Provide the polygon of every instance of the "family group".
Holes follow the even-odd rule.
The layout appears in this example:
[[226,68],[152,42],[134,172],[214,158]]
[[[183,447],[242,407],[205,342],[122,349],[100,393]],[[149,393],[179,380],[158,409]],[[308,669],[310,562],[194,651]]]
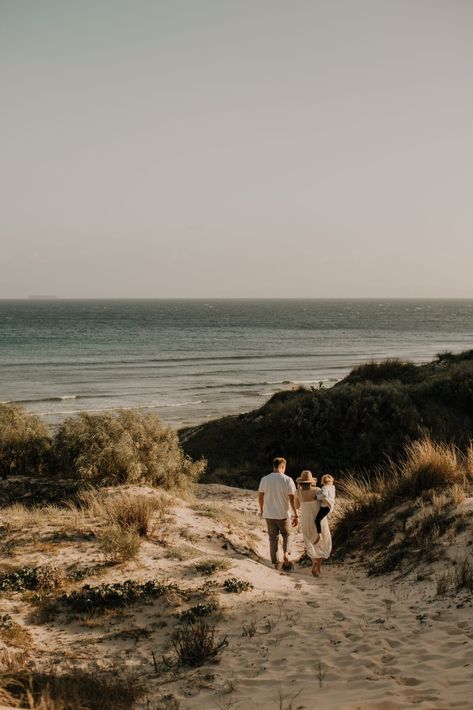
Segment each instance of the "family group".
[[[259,487],[259,502],[260,514],[266,521],[269,538],[271,562],[278,569],[289,569],[293,566],[290,559],[292,534],[299,526],[304,540],[306,552],[312,562],[312,573],[316,578],[320,573],[322,561],[328,559],[331,553],[332,542],[328,518],[329,513],[333,510],[335,502],[335,489],[333,477],[328,473],[321,477],[321,488],[317,484],[317,479],[307,470],[302,471],[295,484],[292,478],[286,474],[286,459],[279,457],[273,460],[273,471],[262,478]],[[278,558],[279,536],[282,536],[283,562]]]

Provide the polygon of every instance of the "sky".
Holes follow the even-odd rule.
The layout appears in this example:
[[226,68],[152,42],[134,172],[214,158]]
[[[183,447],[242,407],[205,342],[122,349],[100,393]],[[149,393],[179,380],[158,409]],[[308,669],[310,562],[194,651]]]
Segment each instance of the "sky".
[[473,297],[473,2],[467,0],[84,0],[0,0],[0,298],[22,298],[34,293],[67,298],[354,297]]

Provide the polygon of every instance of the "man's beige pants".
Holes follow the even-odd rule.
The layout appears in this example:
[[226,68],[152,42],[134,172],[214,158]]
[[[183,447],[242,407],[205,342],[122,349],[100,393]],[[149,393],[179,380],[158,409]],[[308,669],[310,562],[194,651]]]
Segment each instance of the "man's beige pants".
[[281,534],[283,543],[283,554],[290,554],[291,536],[291,523],[289,518],[283,519],[266,519],[267,526],[270,544],[270,555],[272,564],[276,564],[278,561],[278,542],[279,534]]

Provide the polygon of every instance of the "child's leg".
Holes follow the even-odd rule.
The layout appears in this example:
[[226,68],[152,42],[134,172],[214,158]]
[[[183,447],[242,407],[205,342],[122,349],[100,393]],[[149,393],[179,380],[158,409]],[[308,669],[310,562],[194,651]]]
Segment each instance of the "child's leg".
[[321,507],[315,519],[315,523],[317,531],[320,536],[321,533],[321,522],[324,517],[330,512],[330,508],[328,507]]

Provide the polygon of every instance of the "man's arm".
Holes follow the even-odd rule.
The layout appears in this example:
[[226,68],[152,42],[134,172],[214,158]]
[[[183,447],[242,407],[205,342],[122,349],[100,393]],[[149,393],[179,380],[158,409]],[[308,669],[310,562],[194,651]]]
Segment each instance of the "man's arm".
[[297,516],[297,511],[295,505],[295,495],[293,494],[289,494],[289,498],[290,506],[294,516]]
[[263,513],[264,499],[264,492],[259,492],[258,501],[259,503],[260,513],[261,517]]
[[294,493],[290,493],[292,494],[289,494],[289,500],[291,508],[293,513],[292,524],[293,527],[297,527],[298,523],[298,516],[295,504],[295,497]]

